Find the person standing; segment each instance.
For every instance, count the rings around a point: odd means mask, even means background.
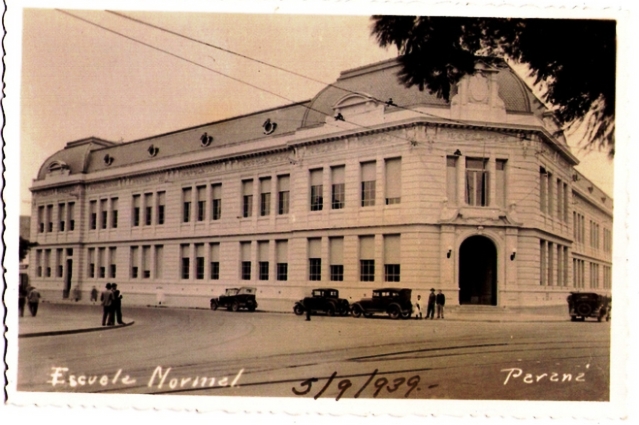
[[[440,319],[444,319],[444,314],[445,296],[440,289],[437,294],[436,297],[437,318],[437,319],[442,318]]]
[[[37,313],[40,300],[40,296],[41,297],[39,293],[35,287],[30,287],[29,292],[27,298],[29,309],[32,316],[33,317],[35,317]]]
[[[434,319],[434,315],[436,302],[436,298],[435,289],[431,287],[431,291],[428,298],[427,310],[426,319]]]
[[[113,313],[111,325],[113,323],[114,318],[120,326],[124,324],[122,320],[121,303],[122,298],[121,292],[117,288],[117,284],[112,282],[111,288],[112,286],[113,296],[112,307]]]
[[[422,319],[421,302],[421,295],[417,295],[417,298],[415,304],[414,302],[415,310],[415,319]]]
[[[311,321],[311,311],[310,304],[307,302],[303,303],[305,304],[304,306],[306,314],[306,321]]]
[[[19,313],[20,317],[24,317],[24,312],[28,294],[29,292],[30,286],[28,282],[28,277],[25,273],[25,275],[20,274],[19,295]]]
[[[112,311],[113,293],[111,289],[111,284],[107,282],[106,288],[101,294],[101,303],[103,307],[103,311],[102,326],[106,326],[107,324],[111,325],[113,321],[112,320]]]
[[[94,285],[91,291],[91,301],[94,305],[96,301],[97,303],[98,297],[98,291],[96,287]]]

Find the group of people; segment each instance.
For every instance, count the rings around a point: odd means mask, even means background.
[[[121,293],[117,288],[117,283],[107,283],[105,291],[102,291],[100,300],[103,307],[103,313],[102,326],[113,326],[116,321],[118,325],[123,325],[121,306],[121,301],[123,297]]]
[[[34,318],[36,316],[41,296],[35,287],[31,286],[26,279],[21,280],[19,287],[19,313],[20,317],[24,317],[24,313],[25,307],[28,302],[28,307],[31,314]]]
[[[437,313],[437,319],[444,319],[444,314],[445,296],[440,289],[436,295],[435,293],[435,289],[431,288],[428,298],[427,306],[426,319],[434,319],[435,311],[436,309]],[[421,299],[421,295],[418,295],[415,303],[415,307],[414,311],[415,315],[415,319],[422,319]]]

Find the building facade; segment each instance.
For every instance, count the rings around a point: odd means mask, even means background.
[[[479,65],[475,75],[464,78],[453,90],[450,103],[415,88],[407,89],[396,82],[397,61],[391,60],[343,72],[337,80],[308,101],[125,143],[90,138],[72,142],[44,162],[32,186],[32,238],[40,245],[31,251],[30,281],[51,299],[66,297],[75,286],[86,292],[116,281],[131,304],[205,307],[227,287],[255,286],[260,308],[287,311],[315,287],[335,287],[353,302],[381,287],[407,287],[425,295],[431,287],[444,290],[450,305],[528,306],[562,304],[571,290],[610,292],[613,201],[573,167],[579,163],[560,134],[554,118],[507,65]]]

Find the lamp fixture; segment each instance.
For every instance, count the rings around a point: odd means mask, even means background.
[[[516,251],[517,253],[516,249],[513,249],[511,254],[510,256],[510,260],[513,261],[515,260],[516,256]]]
[[[456,151],[455,149],[454,155],[457,156],[462,156],[462,154],[460,150],[458,148]]]
[[[448,259],[449,258],[450,258],[452,253],[452,249],[449,245],[448,250],[446,255]]]

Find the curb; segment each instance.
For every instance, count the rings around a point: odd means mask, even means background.
[[[17,338],[26,338],[48,336],[53,336],[62,335],[83,333],[101,331],[105,331],[114,329],[118,329],[130,326],[136,322],[132,321],[123,325],[98,327],[90,328],[75,329],[56,331],[51,331],[19,334]]]

